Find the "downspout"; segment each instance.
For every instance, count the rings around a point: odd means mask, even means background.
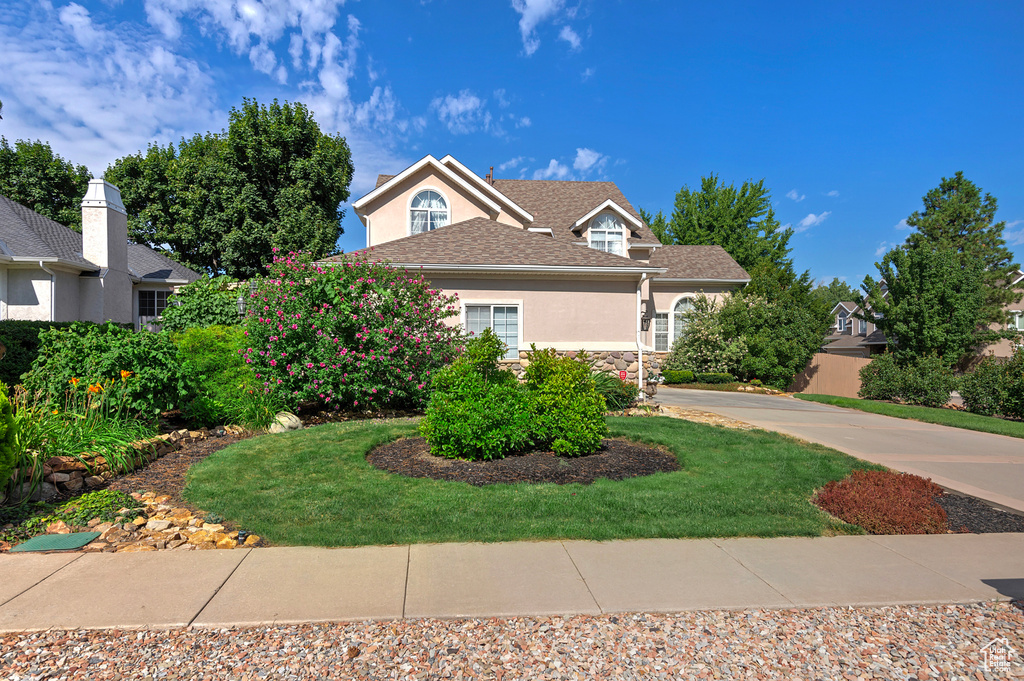
[[[644,381],[643,344],[641,339],[642,315],[642,287],[647,276],[647,272],[641,274],[636,291],[636,339],[638,354],[638,368],[637,377],[640,393],[640,401],[646,402],[646,393]]]
[[[368,215],[366,218],[366,228],[367,234],[366,247],[369,248],[371,247],[371,219]]]
[[[40,268],[46,273],[50,275],[50,304],[49,321],[52,322],[56,321],[55,318],[55,273],[47,267],[41,259],[39,263]]]

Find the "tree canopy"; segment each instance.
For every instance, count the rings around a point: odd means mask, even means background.
[[[976,263],[981,272],[981,286],[984,294],[981,303],[982,308],[980,322],[1005,324],[1007,317],[1005,306],[1020,299],[1020,295],[1006,286],[1020,266],[1013,261],[1013,254],[1007,249],[1003,234],[1005,222],[995,222],[998,201],[988,193],[982,194],[982,190],[958,171],[952,178],[943,178],[938,187],[931,190],[923,197],[923,211],[916,211],[906,219],[907,224],[916,230],[909,235],[907,243],[910,247],[927,245],[935,249],[950,248],[960,255],[965,263]]]
[[[81,233],[81,201],[87,190],[91,172],[83,165],[75,165],[54,153],[49,144],[41,141],[17,140],[12,147],[5,138],[0,137],[0,194],[76,231]]]
[[[778,268],[792,268],[789,243],[794,230],[781,228],[772,208],[770,191],[764,187],[764,179],[754,183],[746,180],[738,190],[734,185],[720,184],[717,176],[713,174],[702,179],[700,191],[694,191],[685,186],[677,193],[673,211],[661,239],[667,244],[702,245],[720,245],[743,267],[748,270],[761,262],[768,261]]]
[[[855,301],[859,294],[857,290],[853,288],[838,278],[833,278],[833,280],[826,285],[822,280],[811,292],[814,297],[819,300],[830,310],[834,308],[837,303],[844,301]]]
[[[285,252],[304,251],[316,259],[336,252],[336,241],[342,233],[340,203],[348,199],[353,169],[350,152],[344,137],[323,133],[306,107],[299,102],[265,106],[246,98],[241,107],[231,109],[228,130],[217,133],[197,134],[175,146],[152,145],[144,152],[118,159],[107,170],[105,178],[119,187],[129,218],[129,239],[157,249],[168,249],[179,262],[214,275],[249,277],[262,273],[275,247]]]

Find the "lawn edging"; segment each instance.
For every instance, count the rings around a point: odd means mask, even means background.
[[[995,417],[985,416],[956,410],[909,405],[827,395],[796,393],[794,397],[804,400],[888,416],[987,433],[1019,438],[1024,438],[1024,422],[1012,421]]]

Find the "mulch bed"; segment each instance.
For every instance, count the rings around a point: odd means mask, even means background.
[[[589,484],[600,478],[617,480],[679,470],[678,458],[665,450],[618,439],[604,439],[598,453],[578,457],[561,457],[550,451],[534,451],[491,461],[466,461],[431,455],[424,437],[400,439],[372,450],[367,456],[367,461],[376,468],[408,477],[464,482],[477,486],[493,484],[537,483],[548,482],[558,484],[580,483]]]
[[[1024,532],[1024,516],[997,509],[976,498],[947,492],[941,496],[936,498],[936,502],[946,511],[949,528],[956,532],[965,531],[974,533]]]

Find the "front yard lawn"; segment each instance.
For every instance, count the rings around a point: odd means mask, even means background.
[[[601,540],[650,537],[805,536],[860,531],[830,518],[810,503],[812,492],[830,480],[842,479],[853,469],[874,467],[825,447],[804,444],[766,431],[736,431],[667,418],[609,417],[612,437],[624,437],[668,447],[679,459],[684,470],[618,481],[602,479],[591,485],[520,484],[474,487],[464,483],[408,478],[373,469],[364,458],[369,449],[399,437],[416,435],[416,424],[409,420],[332,424],[244,441],[219,451],[190,470],[184,496],[188,501],[225,517],[278,544],[330,546],[381,545],[427,542],[581,539]]]
[[[1008,420],[949,409],[896,404],[885,402],[825,395],[799,393],[794,396],[800,399],[894,417],[983,432],[1020,438],[1024,438],[1024,422]]]

